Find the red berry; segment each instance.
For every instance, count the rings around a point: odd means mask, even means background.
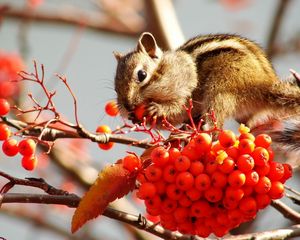
[[[240,188],[231,187],[227,187],[225,192],[225,196],[227,200],[227,201],[235,203],[238,203],[244,196],[244,191]]]
[[[166,182],[171,183],[175,181],[177,174],[177,170],[176,170],[174,165],[167,165],[163,170],[163,178]]]
[[[235,167],[235,163],[233,159],[229,157],[227,157],[223,162],[223,163],[218,166],[218,169],[222,172],[227,174],[232,172],[233,171]]]
[[[14,139],[10,138],[10,139],[5,140],[2,145],[2,150],[6,155],[11,157],[16,155],[17,154],[19,150],[18,149],[18,143],[16,139]]]
[[[190,166],[189,171],[194,175],[192,176],[196,176],[200,174],[201,172],[202,174],[204,170],[204,166],[203,163],[199,161],[194,161],[196,162],[192,162]]]
[[[153,182],[155,182],[161,179],[162,175],[162,169],[158,167],[155,165],[151,165],[147,167],[145,171],[145,175],[148,181]]]
[[[234,170],[233,172],[229,174],[228,178],[228,182],[230,186],[234,187],[238,187],[236,188],[243,186],[245,184],[246,178],[245,174],[242,171],[238,170]]]
[[[8,139],[11,135],[11,131],[9,127],[7,127],[9,126],[3,123],[0,123],[0,141],[3,141]]]
[[[255,141],[254,141],[256,146],[258,147],[262,147],[267,149],[271,145],[272,141],[271,137],[269,135],[265,134],[260,134],[256,136]]]
[[[252,153],[251,156],[252,156],[254,160],[256,165],[261,166],[265,165],[269,160],[269,155],[268,151],[264,148],[260,147],[256,147]]]
[[[211,179],[211,184],[213,187],[217,187],[222,188],[227,184],[227,175],[223,173],[220,171],[216,171],[212,174]]]
[[[210,216],[212,212],[212,208],[208,202],[203,200],[200,200],[193,203],[190,209],[191,209],[191,215],[199,218],[202,217],[206,217]]]
[[[255,197],[256,202],[257,206],[258,209],[262,209],[270,205],[271,201],[271,199],[269,195],[267,194],[256,194]]]
[[[268,193],[268,194],[271,198],[272,199],[278,199],[282,197],[283,197],[284,191],[284,185],[279,181],[272,181],[272,184],[270,189]]]
[[[270,169],[270,165],[269,162],[267,162],[262,166],[255,166],[254,170],[260,175],[258,176],[265,176],[269,173]]]
[[[165,166],[168,163],[169,159],[169,155],[168,150],[161,146],[154,148],[151,153],[151,159],[153,163],[157,166],[161,167]]]
[[[251,171],[254,167],[255,163],[253,158],[249,155],[247,154],[243,154],[242,156],[241,154],[237,161],[237,165],[238,169],[245,173]]]
[[[267,176],[268,176],[268,178],[272,181],[277,181],[281,179],[284,175],[284,168],[283,164],[276,162],[271,162],[270,165],[270,170]]]
[[[269,178],[265,176],[261,176],[259,180],[257,184],[256,184],[254,188],[255,190],[258,194],[262,194],[266,193],[270,190],[271,186],[271,182]]]
[[[193,175],[189,172],[181,172],[177,175],[176,180],[176,186],[180,189],[185,191],[193,187],[194,183],[194,179]]]
[[[156,188],[154,184],[149,182],[144,182],[146,183],[142,183],[139,188],[137,194],[138,198],[142,199],[144,200],[153,198],[156,194]]]
[[[240,154],[251,154],[253,151],[255,147],[255,146],[254,142],[249,139],[243,139],[241,140],[240,140],[238,148],[239,148]]]
[[[166,187],[166,191],[167,197],[173,200],[178,200],[182,197],[183,193],[182,189],[181,189],[176,185],[178,184],[170,184]]]
[[[255,186],[259,180],[259,174],[255,171],[251,171],[246,173],[245,174],[246,178],[245,185],[250,186]]]
[[[283,164],[284,168],[284,175],[280,180],[282,183],[286,183],[284,182],[292,176],[292,171],[293,171],[291,166],[288,164]]]
[[[177,207],[179,208],[175,209],[174,214],[175,221],[178,223],[180,223],[188,221],[189,213],[190,213],[190,209],[185,207]]]
[[[169,152],[169,163],[172,164],[174,163],[177,158],[181,155],[181,153],[178,148],[177,148],[171,147],[173,148],[170,148],[168,152]]]
[[[211,182],[210,177],[206,174],[199,174],[195,179],[195,185],[196,189],[200,190],[201,191],[208,190],[206,189],[210,188]]]
[[[145,111],[145,105],[143,104],[139,105],[134,109],[134,114],[137,119],[141,121],[143,119]]]
[[[200,153],[196,150],[195,143],[194,139],[192,139],[183,149],[181,153],[183,155],[187,157],[192,161],[195,161],[199,159],[199,156],[203,156],[202,155],[201,151]]]
[[[223,196],[223,191],[219,188],[212,187],[208,189],[207,189],[204,193],[205,198],[210,202],[217,202],[221,200]]]
[[[257,205],[255,199],[251,197],[246,197],[242,199],[241,200],[239,204],[239,208],[244,214],[251,215],[256,213],[257,211]]]
[[[223,147],[227,148],[234,145],[236,141],[236,137],[234,133],[230,130],[224,130],[220,132],[218,139],[220,143]]]
[[[105,106],[105,112],[110,116],[114,117],[118,115],[119,113],[118,105],[117,105],[116,101],[112,100],[112,101],[107,102]]]
[[[255,140],[255,138],[253,134],[249,133],[248,133],[244,132],[246,133],[241,133],[239,137],[239,140],[246,139],[250,140],[254,142]]]
[[[228,156],[233,159],[237,159],[240,154],[239,153],[239,149],[235,146],[231,146],[225,150]]]
[[[10,106],[9,102],[5,99],[4,98],[0,98],[0,116],[3,116],[7,114],[10,110]]]
[[[193,202],[199,200],[202,196],[202,192],[196,189],[196,188],[192,188],[186,191],[186,196]]]
[[[212,141],[212,139],[210,135],[206,133],[199,133],[194,137],[195,147],[197,151],[201,154],[201,153],[205,153],[209,151],[211,147]]]
[[[136,155],[132,154],[129,154],[123,158],[123,167],[129,171],[130,172],[131,172],[140,168],[141,166],[141,161]],[[148,169],[150,167],[149,165]]]
[[[170,213],[174,212],[174,211],[177,207],[177,201],[167,198],[165,199],[164,199],[162,203],[161,208],[164,213]]]
[[[181,172],[184,171],[188,170],[191,164],[191,162],[189,158],[183,155],[180,156],[176,159],[174,163],[176,170]]]
[[[23,140],[19,142],[18,147],[20,154],[24,156],[30,156],[34,154],[35,152],[36,147],[36,143],[33,139],[29,138],[25,139],[23,139]]]
[[[30,171],[34,170],[36,166],[38,161],[37,160],[36,156],[32,155],[30,156],[26,155],[24,156],[23,157],[21,163],[23,168],[29,171]]]

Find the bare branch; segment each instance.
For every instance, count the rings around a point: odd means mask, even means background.
[[[273,200],[271,203],[272,206],[277,210],[286,218],[290,220],[295,222],[296,223],[300,223],[300,214],[296,211],[292,209],[286,205],[282,202],[278,200]]]

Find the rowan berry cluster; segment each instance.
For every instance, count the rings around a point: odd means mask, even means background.
[[[22,158],[21,163],[24,169],[31,171],[32,170],[36,167],[37,163],[37,159],[35,155],[36,143],[33,139],[30,138],[24,139],[19,142],[15,139],[11,138],[12,134],[11,130],[8,125],[4,123],[0,123],[0,141],[3,141],[2,146],[2,150],[4,154],[10,157],[16,156],[19,152],[22,156]],[[10,105],[8,101],[5,99],[1,98],[0,101],[0,116],[4,116],[9,113],[10,109]]]
[[[283,183],[292,176],[291,166],[274,161],[273,151],[270,146],[271,138],[265,134],[261,134],[256,137],[250,133],[248,128],[241,126],[239,137],[229,130],[223,130],[219,133],[218,140],[213,142],[209,133],[195,133],[186,146],[167,148],[163,146],[158,146],[151,151],[151,164],[143,169],[140,162],[139,158],[131,154],[123,159],[123,166],[130,171],[140,168],[138,177],[139,185],[137,196],[145,202],[146,210],[149,215],[159,216],[161,225],[167,229],[187,234],[198,235],[202,237],[207,237],[212,233],[219,237],[223,236],[230,230],[238,226],[242,223],[254,219],[258,210],[265,208],[270,204],[271,200],[281,198],[284,192]]]

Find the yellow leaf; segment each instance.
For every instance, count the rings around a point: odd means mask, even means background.
[[[124,169],[122,164],[120,161],[117,163],[106,167],[100,172],[98,177],[94,183],[86,193],[81,200],[73,216],[71,230],[73,234],[88,221],[102,214],[110,202],[114,201],[115,199],[120,198],[127,194],[135,187],[136,174],[130,173],[128,170]]]

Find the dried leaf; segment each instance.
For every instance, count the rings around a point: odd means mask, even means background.
[[[73,216],[71,230],[73,234],[88,221],[102,214],[110,202],[122,197],[127,194],[134,189],[136,176],[125,169],[123,167],[122,163],[119,162],[117,163],[106,167],[100,172],[98,177],[94,183],[86,193],[81,200]]]

